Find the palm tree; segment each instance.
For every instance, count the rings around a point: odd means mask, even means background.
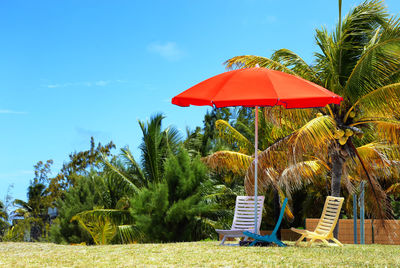
[[[219,137],[227,143],[231,147],[216,152],[204,158],[204,162],[211,168],[220,172],[230,172],[237,176],[244,177],[248,168],[254,159],[254,134],[253,123],[249,120],[253,120],[248,117],[238,119],[231,125],[228,121],[220,119],[215,122],[215,127],[219,133]],[[259,116],[260,134],[259,147],[261,151],[267,149],[269,145],[270,145],[283,136],[286,130],[275,127],[269,122],[266,116],[266,109],[260,109]],[[246,180],[245,182],[246,192],[251,193],[253,192]],[[247,110],[249,108],[242,108],[243,110]]]
[[[45,225],[48,219],[47,210],[49,206],[47,205],[46,198],[47,194],[45,185],[41,183],[31,184],[28,188],[28,195],[27,193],[28,200],[27,202],[19,199],[15,199],[13,203],[17,207],[12,214],[13,218],[19,220],[24,221],[23,226],[30,226],[30,231],[31,239],[38,240],[43,234]]]
[[[96,243],[109,243],[115,234],[119,233],[123,241],[131,241],[140,239],[141,235],[133,224],[132,219],[129,213],[129,201],[131,197],[137,194],[144,188],[150,185],[161,181],[164,173],[164,163],[169,153],[176,153],[180,139],[179,133],[176,128],[172,127],[162,128],[162,121],[165,117],[159,113],[150,118],[148,122],[139,121],[143,136],[140,146],[141,154],[141,165],[136,161],[128,147],[121,149],[121,154],[116,158],[109,159],[104,155],[103,160],[105,165],[104,174],[104,182],[110,187],[120,192],[120,198],[114,205],[110,205],[109,208],[103,208],[79,213],[73,219],[78,221],[84,229],[90,233]]]
[[[379,180],[390,177],[389,171],[399,158],[400,130],[400,75],[400,20],[389,17],[382,0],[366,1],[352,9],[331,34],[324,28],[316,31],[316,40],[321,52],[314,53],[316,58],[314,64],[308,64],[297,54],[287,49],[279,49],[269,58],[251,55],[239,56],[230,59],[226,62],[227,68],[245,68],[257,66],[278,70],[302,77],[320,85],[342,96],[344,100],[341,105],[327,106],[323,108],[310,110],[301,119],[298,110],[270,109],[272,117],[279,126],[279,118],[286,122],[304,123],[304,125],[282,140],[262,153],[260,162],[271,164],[285,147],[291,151],[291,163],[318,159],[327,164],[331,178],[331,195],[340,196],[340,192],[342,177],[358,180],[367,179],[370,185],[369,190],[374,198],[371,209],[375,216],[384,217],[387,209],[386,195],[379,184]],[[298,174],[295,179],[307,179],[311,174]]]
[[[217,151],[202,160],[212,169],[220,173],[225,173],[228,178],[232,177],[231,173],[242,181],[242,178],[245,177],[244,184],[247,195],[254,195],[254,184],[246,172],[252,164],[254,159],[254,129],[252,129],[254,125],[250,120],[253,120],[250,108],[240,108],[237,112],[236,120],[233,121],[233,127],[228,121],[222,120],[216,120],[215,127],[219,132],[219,136],[228,144],[230,144],[230,150]],[[259,143],[259,147],[262,151],[267,148],[277,140],[283,137],[292,131],[294,124],[283,124],[279,127],[275,126],[268,121],[268,116],[269,112],[267,108],[259,110],[259,129],[260,136]],[[266,199],[266,202],[272,201],[274,209],[275,218],[279,217],[280,208],[279,199],[283,202],[284,194],[279,186],[273,182],[273,200]],[[265,182],[260,184],[258,191],[264,194],[267,192],[270,183]],[[285,215],[292,221],[293,215],[289,207],[286,207]],[[260,176],[261,179],[266,176]],[[266,206],[267,209],[272,206]],[[271,222],[272,226],[275,223]]]
[[[3,202],[0,199],[0,236],[1,238],[4,234],[9,225],[8,220],[8,216],[7,209]]]

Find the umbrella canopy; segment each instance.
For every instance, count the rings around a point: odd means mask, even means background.
[[[200,106],[209,105],[217,108],[235,106],[255,107],[255,179],[254,183],[255,191],[255,203],[254,230],[257,230],[257,168],[258,158],[257,154],[258,150],[258,106],[273,106],[280,105],[286,108],[306,108],[323,107],[329,104],[340,104],[343,98],[318,85],[299,77],[278,71],[257,67],[255,68],[239,69],[223,73],[210,78],[190,88],[176,96],[172,100],[172,104],[185,107],[192,105]]]
[[[179,106],[185,106],[194,105],[201,106],[206,105],[213,106],[218,108],[232,106],[243,106],[247,107],[262,106],[272,106],[281,105],[287,108],[301,108],[322,107],[332,103],[340,105],[341,97],[320,86],[299,77],[278,71],[262,68],[250,68],[246,69],[238,69],[220,74],[201,82],[178,95],[172,99],[172,103]]]

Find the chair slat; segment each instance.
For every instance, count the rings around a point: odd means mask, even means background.
[[[336,217],[337,213],[338,212],[333,213],[335,212],[325,212],[325,216],[327,216]]]
[[[238,204],[254,204],[254,200],[240,200],[239,199]],[[262,203],[259,201],[257,201],[257,203]]]
[[[299,230],[292,228],[291,229],[296,232],[302,235],[296,243],[297,244],[305,238],[309,238],[312,240],[307,244],[310,245],[315,240],[321,239],[326,245],[330,239],[339,245],[342,246],[342,245],[337,239],[333,237],[333,230],[337,223],[340,213],[341,208],[344,200],[344,198],[328,196],[325,202],[321,217],[314,232],[304,232],[303,230]]]
[[[220,245],[224,245],[226,237],[245,237],[242,231],[247,231],[259,233],[259,229],[261,224],[261,219],[264,203],[264,196],[257,196],[257,230],[255,230],[254,225],[254,220],[255,206],[254,202],[255,200],[254,196],[237,196],[236,201],[235,208],[235,212],[231,228],[230,230],[215,230],[220,234],[224,236]]]

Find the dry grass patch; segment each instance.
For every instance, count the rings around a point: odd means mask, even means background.
[[[141,266],[224,266],[236,267],[255,266],[259,267],[263,266],[330,267],[344,266],[348,267],[375,266],[400,267],[400,261],[399,254],[400,246],[382,245],[346,245],[342,248],[336,247],[327,247],[317,244],[310,248],[288,246],[287,248],[269,247],[225,247],[219,246],[217,241],[210,242],[202,242],[155,244],[116,245],[104,246],[68,246],[45,243],[0,243],[0,267],[23,267],[27,266],[42,267],[114,267]]]

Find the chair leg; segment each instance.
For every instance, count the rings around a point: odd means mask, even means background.
[[[335,243],[342,247],[343,247],[343,244],[335,238],[331,238]]]
[[[317,239],[313,238],[307,243],[307,247],[310,247],[312,243]]]
[[[223,237],[221,241],[220,245],[224,245],[225,239],[226,241],[226,236],[223,236]]]
[[[295,245],[298,246],[301,241],[305,238],[305,235],[301,235],[301,237],[296,241]]]
[[[274,241],[274,244],[275,242],[278,246],[282,247],[286,247],[287,245],[281,241],[277,239],[277,240]]]
[[[328,246],[329,246],[329,242],[325,239],[321,239],[324,244]]]
[[[256,244],[257,240],[255,240],[248,246],[254,246]]]

